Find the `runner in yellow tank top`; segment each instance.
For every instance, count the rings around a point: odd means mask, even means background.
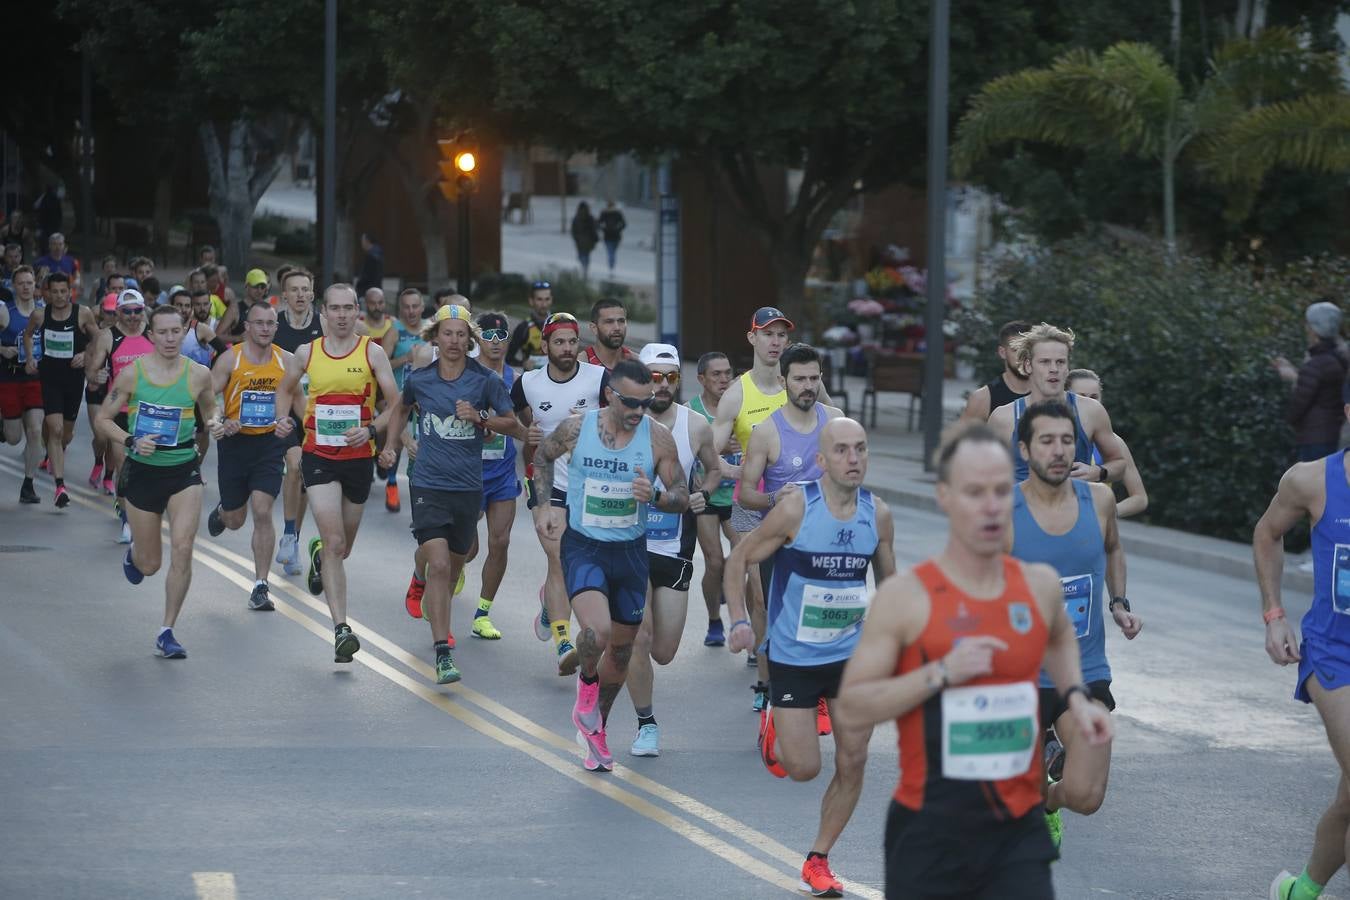
[[[386,399],[398,394],[389,360],[382,348],[365,336],[357,336],[358,308],[356,293],[348,284],[334,284],[323,293],[327,325],[324,337],[298,347],[276,394],[276,435],[284,439],[295,425],[289,415],[303,374],[309,374],[310,396],[305,425],[307,432],[301,470],[309,502],[320,536],[310,541],[308,586],[312,594],[325,594],[335,626],[335,662],[349,663],[361,645],[346,622],[347,590],[344,562],[351,550],[372,480],[375,435],[387,425],[389,406],[377,419],[373,413],[377,386]]]

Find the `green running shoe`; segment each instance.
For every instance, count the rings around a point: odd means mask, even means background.
[[[461,680],[461,674],[455,665],[450,653],[446,652],[442,655],[438,655],[436,662],[436,679],[438,684],[448,684],[457,682]]]
[[[308,554],[310,563],[307,575],[307,588],[313,595],[318,596],[322,594],[323,588],[321,577],[321,552],[323,545],[321,538],[315,537],[308,544]]]
[[[1045,813],[1045,819],[1051,840],[1057,850],[1061,848],[1063,829],[1062,815],[1060,810]]]

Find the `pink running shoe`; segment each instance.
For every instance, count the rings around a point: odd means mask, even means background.
[[[583,766],[588,772],[607,772],[613,770],[613,759],[608,750],[605,732],[601,731],[598,735],[588,736],[579,731],[576,736],[577,743],[586,751]],[[597,745],[601,750],[603,755],[597,752]]]
[[[599,689],[598,681],[593,684],[586,684],[578,675],[577,686],[577,696],[572,713],[572,720],[576,728],[585,735],[590,736],[601,732],[603,725],[598,707]]]
[[[111,496],[115,496],[116,492],[114,481],[111,474],[106,474],[103,480],[103,489],[106,495]]]
[[[63,483],[55,488],[55,492],[54,505],[58,508],[64,508],[70,504],[70,498]]]
[[[89,476],[88,481],[91,488],[98,490],[102,476],[103,467],[101,461],[94,464]]]

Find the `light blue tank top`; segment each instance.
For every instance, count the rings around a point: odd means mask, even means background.
[[[1029,467],[1021,453],[1017,433],[1020,419],[1028,406],[1025,397],[1021,397],[1013,402],[1013,423],[1010,447],[1015,469],[1015,481],[1019,483],[1029,478]],[[1075,462],[1092,463],[1094,446],[1082,428],[1076,395],[1069,391],[1066,395],[1066,401],[1073,413],[1075,432]]]
[[[649,420],[644,416],[627,445],[618,451],[604,447],[599,434],[598,421],[601,410],[591,410],[584,415],[576,445],[569,459],[567,497],[569,528],[595,541],[614,542],[645,540],[648,504],[636,502],[632,492],[632,482],[639,467],[654,482]]]
[[[777,459],[764,469],[764,493],[772,494],[788,483],[814,481],[820,478],[823,473],[816,462],[820,432],[827,420],[827,415],[823,406],[817,404],[815,408],[817,417],[816,425],[813,431],[807,434],[800,433],[785,419],[781,407],[768,418],[778,432],[780,449]]]
[[[1313,527],[1311,537],[1314,566],[1314,589],[1311,607],[1302,620],[1302,641],[1328,653],[1333,645],[1339,645],[1339,650],[1329,654],[1341,658],[1349,655],[1345,648],[1350,646],[1350,489],[1347,485],[1344,461],[1346,450],[1325,457],[1325,480],[1326,500],[1323,514]]]
[[[212,348],[208,345],[202,345],[198,338],[194,321],[186,330],[180,346],[180,355],[188,358],[209,368],[211,366]]]
[[[768,590],[768,632],[764,646],[773,662],[798,666],[818,666],[848,659],[857,643],[869,599],[866,582],[869,565],[878,545],[874,499],[869,491],[860,488],[854,516],[843,522],[831,513],[818,480],[802,486],[806,506],[796,537],[774,553],[771,581]]]
[[[1077,480],[1070,480],[1077,498],[1078,514],[1073,528],[1063,535],[1050,535],[1039,526],[1029,508],[1023,488],[1014,489],[1014,543],[1011,555],[1023,561],[1049,564],[1060,575],[1068,617],[1078,639],[1084,681],[1110,681],[1111,673],[1105,651],[1105,589],[1106,557],[1104,541],[1093,502],[1090,484]],[[1040,687],[1054,687],[1053,683],[1043,670],[1040,677]]]
[[[395,319],[394,326],[398,335],[396,346],[393,356],[397,357],[407,355],[416,344],[423,343],[419,332],[410,332],[403,323],[401,319]],[[401,391],[405,383],[407,375],[412,369],[411,362],[401,365],[394,373],[397,386]]]

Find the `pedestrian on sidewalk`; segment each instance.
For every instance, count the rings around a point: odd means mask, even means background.
[[[612,277],[615,267],[617,250],[622,238],[622,234],[626,226],[626,220],[613,199],[608,199],[606,208],[599,217],[598,222],[607,252],[609,272]]]
[[[384,272],[384,252],[382,247],[374,236],[368,233],[362,233],[360,240],[364,255],[359,276],[355,285],[358,295],[362,295],[372,287],[382,288]]]
[[[1273,357],[1272,364],[1293,390],[1286,412],[1286,418],[1295,431],[1298,461],[1305,462],[1322,458],[1334,452],[1339,447],[1341,427],[1344,421],[1342,392],[1350,366],[1350,353],[1340,335],[1342,312],[1335,303],[1323,300],[1308,307],[1305,316],[1305,332],[1309,344],[1308,355],[1297,370],[1285,357]]]
[[[579,205],[571,224],[571,235],[575,245],[584,280],[588,280],[590,256],[599,239],[597,223],[587,203],[583,201]],[[610,251],[610,268],[613,269],[613,251]]]

